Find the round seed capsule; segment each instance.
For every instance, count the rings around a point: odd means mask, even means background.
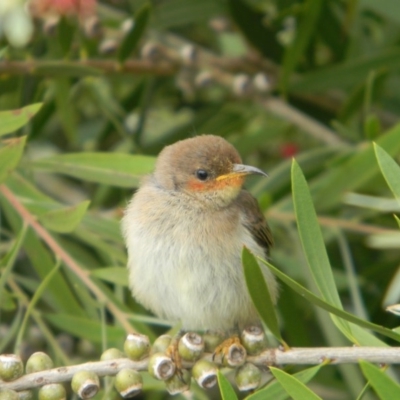
[[[64,387],[62,384],[54,383],[53,384],[49,384],[45,385],[39,389],[39,391],[38,396],[39,400],[66,400],[66,392]]]
[[[175,372],[175,366],[171,359],[164,354],[160,353],[154,353],[150,358],[148,364],[148,370],[151,375],[157,379],[162,380],[166,380],[172,377]]]
[[[261,379],[261,371],[255,365],[250,363],[247,363],[237,369],[235,380],[237,386],[240,391],[247,391],[256,389],[260,385]]]
[[[22,361],[20,357],[14,354],[4,354],[0,356],[0,379],[7,381],[11,381],[16,379],[23,375],[23,365]]]
[[[228,350],[223,358],[222,362],[224,366],[226,366],[234,368],[241,366],[245,363],[247,354],[245,348],[240,344],[236,343],[232,343],[229,347]]]
[[[132,369],[122,369],[116,375],[114,384],[116,389],[120,394],[124,398],[129,398],[133,397],[138,394],[142,390],[143,384],[143,380],[141,375],[139,372]]]
[[[170,335],[161,335],[155,340],[152,346],[152,350],[151,351],[153,354],[158,352],[163,353],[165,353],[171,342],[172,338]]]
[[[90,371],[79,371],[74,374],[71,383],[72,390],[82,399],[87,399],[91,398],[95,396],[99,390],[100,386],[99,378],[94,372]]]
[[[124,343],[124,351],[128,357],[132,360],[137,361],[145,357],[148,353],[150,348],[150,344],[149,339],[146,335],[136,334],[129,334],[126,339]]]
[[[205,344],[205,352],[213,353],[217,347],[218,345],[222,343],[226,336],[222,331],[208,331],[203,335],[203,339]]]
[[[180,374],[175,374],[169,379],[165,381],[167,391],[172,395],[175,395],[186,391],[189,390],[190,386],[190,382],[191,376],[189,371],[187,370],[182,370],[181,369]]]
[[[194,378],[199,385],[201,387],[205,389],[209,389],[216,385],[217,381],[217,373],[218,369],[216,364],[210,361],[204,360],[206,359],[202,359],[197,361],[194,365],[192,369],[192,374]]]
[[[19,400],[19,397],[17,392],[9,389],[0,389],[0,400]]]
[[[54,364],[50,357],[45,353],[43,352],[34,352],[29,358],[26,364],[25,369],[26,373],[28,374],[45,370],[53,368]]]
[[[120,358],[124,358],[125,357],[124,355],[119,349],[115,348],[109,348],[103,352],[100,358],[101,361],[108,361]]]
[[[178,346],[178,350],[179,354],[183,360],[190,361],[195,361],[200,357],[204,350],[204,343],[203,339],[199,334],[191,332],[187,332],[180,340]]]
[[[262,352],[266,348],[267,344],[265,334],[262,328],[258,326],[250,326],[242,331],[241,336],[241,342],[249,355],[256,355]]]

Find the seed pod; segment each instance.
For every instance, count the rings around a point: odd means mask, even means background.
[[[0,400],[19,400],[19,397],[17,392],[13,390],[7,389],[0,389]]]
[[[195,64],[198,58],[198,52],[195,46],[194,46],[190,44],[182,47],[180,51],[180,54],[183,61],[186,65],[190,65],[190,66]]]
[[[204,350],[204,342],[202,338],[199,334],[191,332],[187,332],[180,340],[178,346],[178,350],[179,354],[183,360],[190,361],[195,361],[200,357]]]
[[[258,72],[253,78],[253,84],[257,91],[264,93],[272,91],[271,90],[271,84],[270,80],[266,74],[262,72]]]
[[[0,379],[7,381],[11,381],[16,379],[23,375],[23,365],[22,361],[20,357],[14,354],[4,354],[0,356]]]
[[[124,343],[124,350],[127,356],[132,360],[137,361],[145,357],[149,353],[150,345],[149,339],[147,336],[139,334],[129,334],[126,339]]]
[[[190,382],[191,376],[189,371],[187,370],[182,370],[181,369],[180,374],[175,374],[169,379],[165,381],[167,391],[172,395],[175,395],[183,392],[189,390],[190,386]]]
[[[155,340],[152,346],[152,350],[151,351],[153,354],[157,352],[164,353],[165,353],[171,342],[172,338],[170,335],[161,335]]]
[[[226,366],[234,368],[241,366],[245,363],[247,354],[245,348],[240,344],[236,343],[232,343],[229,347],[222,361],[223,365]]]
[[[151,375],[155,378],[161,380],[166,380],[172,377],[175,372],[175,366],[171,359],[164,354],[160,353],[154,353],[150,358],[148,364],[148,370]]]
[[[222,331],[208,331],[203,335],[203,339],[205,344],[205,352],[208,352],[213,353],[218,345],[222,343],[226,336]]]
[[[250,326],[242,331],[241,336],[241,342],[249,355],[256,355],[262,352],[267,346],[267,342],[265,334],[262,328],[258,326]]]
[[[156,62],[161,61],[164,57],[165,55],[162,48],[160,44],[153,42],[146,42],[141,49],[141,58],[148,61],[152,62]]]
[[[99,48],[99,53],[105,55],[110,55],[115,53],[119,45],[118,41],[114,39],[108,38],[109,39],[106,38],[100,43]]]
[[[36,352],[31,355],[27,361],[25,368],[26,373],[28,374],[45,370],[53,368],[54,364],[50,357],[45,353],[43,352]]]
[[[125,357],[124,355],[119,349],[115,348],[109,348],[103,352],[100,358],[101,361],[108,361],[116,359]]]
[[[192,373],[193,377],[199,385],[201,387],[205,389],[209,389],[216,385],[217,381],[217,373],[218,369],[216,364],[210,361],[204,360],[206,359],[201,359],[195,363],[192,369]]]
[[[102,28],[101,23],[98,17],[94,15],[92,15],[85,20],[83,26],[85,35],[90,38],[97,38],[101,36],[102,34]]]
[[[116,375],[114,384],[116,389],[123,398],[129,398],[133,397],[138,394],[142,390],[143,384],[143,380],[141,375],[139,372],[132,369],[122,369]]]
[[[250,363],[247,363],[237,369],[235,380],[237,386],[240,391],[247,391],[256,389],[260,385],[261,379],[261,371],[255,365]]]
[[[195,83],[196,87],[201,88],[209,87],[210,86],[214,83],[215,83],[215,79],[211,72],[207,71],[201,71],[195,78]]]
[[[42,386],[39,390],[38,396],[39,400],[66,400],[66,393],[65,389],[63,385],[58,383],[52,383],[54,384],[49,384]]]
[[[95,396],[99,390],[100,386],[99,379],[95,372],[89,371],[77,371],[73,376],[71,383],[72,390],[82,399],[87,399],[91,398]]]

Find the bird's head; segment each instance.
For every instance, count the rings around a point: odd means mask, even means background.
[[[162,187],[168,190],[186,193],[216,208],[227,206],[239,195],[246,175],[253,174],[258,174],[266,176],[266,174],[257,168],[251,166],[243,165],[239,154],[233,146],[221,137],[210,135],[204,135],[180,141],[172,145],[165,147],[158,157],[154,174],[157,181]]]

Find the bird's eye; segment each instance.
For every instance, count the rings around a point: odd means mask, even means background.
[[[196,171],[196,176],[199,180],[204,181],[208,178],[208,172],[202,169],[200,169]]]

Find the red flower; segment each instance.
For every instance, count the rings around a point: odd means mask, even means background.
[[[30,10],[32,14],[36,17],[43,18],[50,15],[63,16],[76,16],[84,19],[90,16],[95,14],[96,0],[31,0],[30,5]]]
[[[297,154],[299,150],[298,146],[296,144],[292,143],[286,143],[282,145],[280,149],[281,156],[284,158],[291,158]]]

